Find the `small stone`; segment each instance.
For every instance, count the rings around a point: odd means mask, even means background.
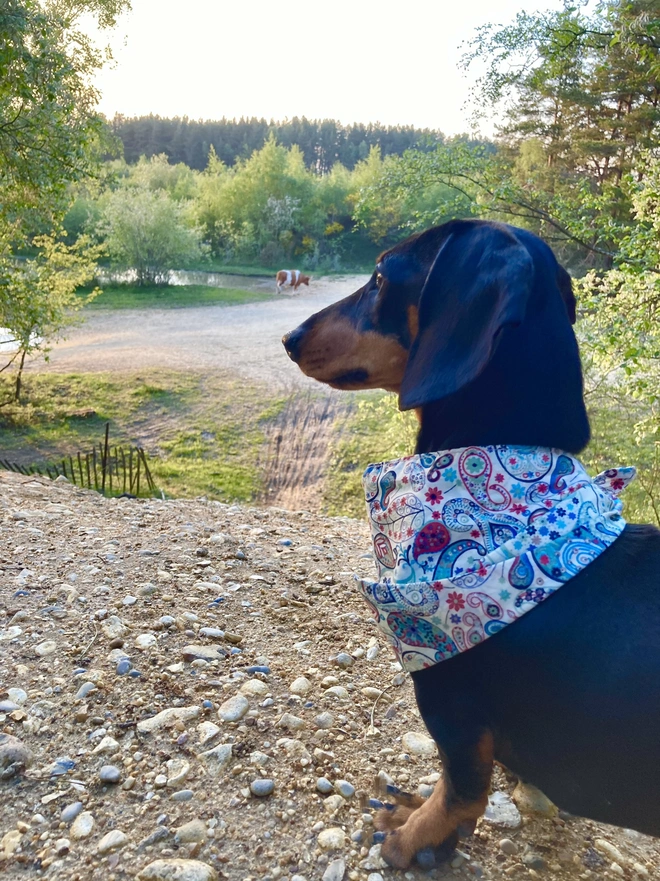
[[[355,787],[349,782],[345,780],[337,780],[334,785],[336,792],[344,798],[348,799],[353,797],[355,793]]]
[[[44,657],[52,654],[57,651],[57,643],[52,640],[45,640],[36,646],[34,650],[36,654],[40,657]]]
[[[121,748],[118,742],[113,737],[105,735],[93,751],[93,754],[107,754],[112,755],[118,752]]]
[[[335,657],[334,662],[343,669],[347,669],[353,666],[355,662],[355,660],[352,656],[345,652],[341,652]]]
[[[593,842],[593,847],[600,853],[605,855],[612,861],[617,863],[621,866],[626,866],[629,862],[628,858],[623,855],[620,850],[606,840],[601,838],[595,838]]]
[[[67,806],[61,811],[60,818],[66,824],[72,823],[83,810],[83,803],[78,801]]]
[[[306,695],[311,690],[312,686],[311,682],[305,677],[302,676],[297,678],[290,684],[289,689],[291,693],[301,696]]]
[[[167,777],[163,774],[158,774],[154,779],[154,787],[163,789],[167,784]]]
[[[209,742],[220,733],[221,728],[214,723],[208,721],[204,721],[197,726],[197,730],[199,734],[199,739],[200,745],[204,745]]]
[[[85,699],[89,694],[97,690],[96,685],[92,682],[87,681],[83,683],[79,689],[76,694],[76,699],[81,700]]]
[[[178,844],[205,842],[207,837],[206,824],[200,819],[195,819],[188,822],[176,829],[174,840]]]
[[[516,843],[510,839],[505,838],[499,841],[499,847],[502,852],[508,855],[515,855],[518,851],[518,847]]]
[[[267,684],[258,679],[249,679],[241,685],[240,690],[241,693],[248,696],[265,696],[270,690]]]
[[[0,733],[0,780],[6,780],[22,772],[32,764],[33,756],[31,752],[20,739],[8,734]]]
[[[128,841],[128,836],[121,830],[114,829],[107,833],[99,842],[97,848],[97,852],[100,854],[104,854],[123,847]]]
[[[197,660],[203,660],[209,663],[215,661],[221,660],[228,656],[227,650],[220,646],[212,645],[203,645],[191,644],[185,646],[182,650],[182,656],[185,661],[190,662]]]
[[[291,731],[295,731],[305,729],[305,723],[303,719],[288,713],[283,714],[278,723],[279,727],[285,728]]]
[[[362,692],[368,699],[373,700],[377,700],[382,694],[384,690],[377,688],[370,686],[362,688]]]
[[[320,848],[327,851],[336,850],[345,846],[345,832],[339,827],[331,827],[321,831],[318,836],[317,841]]]
[[[145,734],[152,733],[171,726],[178,722],[187,722],[199,716],[202,710],[197,706],[185,707],[167,708],[156,715],[150,718],[140,721],[137,726],[138,732]]]
[[[141,634],[136,638],[135,643],[136,647],[141,650],[146,650],[152,647],[157,645],[157,640],[156,636],[152,633],[144,633],[146,634]]]
[[[19,846],[22,838],[22,833],[19,831],[14,829],[7,832],[0,841],[0,848],[6,857],[13,855]]]
[[[186,760],[182,758],[174,758],[166,761],[167,775],[167,787],[174,788],[181,784],[187,777],[190,771],[190,763]]]
[[[556,817],[558,813],[558,808],[536,787],[521,781],[517,784],[512,795],[513,800],[519,809],[523,814],[531,814],[548,818]]]
[[[516,829],[520,827],[522,823],[522,819],[519,811],[506,792],[497,791],[488,797],[488,803],[482,819],[487,823],[506,828]]]
[[[124,625],[119,617],[113,615],[102,622],[101,627],[104,634],[109,640],[120,639],[126,636],[128,632],[128,628]]]
[[[378,656],[380,649],[379,645],[373,645],[367,650],[366,655],[367,660],[370,661],[375,660]]]
[[[437,757],[438,753],[437,746],[431,737],[425,734],[417,732],[406,732],[402,737],[401,742],[405,751],[413,755],[428,758]]]
[[[332,814],[344,807],[346,803],[345,799],[341,795],[334,793],[336,794],[329,795],[323,802],[323,807],[328,813]]]
[[[320,729],[329,729],[333,727],[335,722],[333,714],[329,712],[323,712],[315,717],[314,722],[315,726]]]
[[[87,838],[92,832],[95,825],[95,821],[91,812],[82,812],[77,816],[72,825],[70,831],[71,837],[77,840]]]
[[[65,856],[70,850],[70,842],[67,838],[56,839],[55,846],[55,852],[57,856]]]
[[[535,871],[543,871],[547,869],[548,865],[546,861],[536,854],[532,853],[524,854],[521,860],[524,865]]]
[[[208,771],[214,775],[220,774],[228,765],[232,757],[232,744],[222,744],[210,750],[201,753],[200,757],[206,762]]]
[[[336,698],[341,701],[348,700],[349,696],[348,690],[342,686],[337,685],[330,687],[325,690],[324,695],[329,696]]]
[[[649,873],[648,869],[642,864],[638,862],[635,862],[631,865],[634,872],[643,877],[648,877]]]
[[[129,673],[132,668],[132,664],[128,658],[122,658],[117,664],[116,671],[117,675],[125,675]]]
[[[194,792],[188,789],[184,789],[173,793],[172,796],[172,800],[178,802],[186,802],[192,800],[194,796]]]
[[[384,881],[383,876],[379,873],[370,873],[367,878],[367,881]]]
[[[23,689],[14,687],[7,689],[7,693],[8,699],[12,701],[21,706],[27,701],[28,697],[27,693]]]
[[[250,763],[258,766],[263,767],[271,762],[272,758],[268,755],[260,751],[256,750],[250,754]]]
[[[221,705],[218,710],[219,717],[224,721],[232,722],[237,721],[243,717],[249,708],[249,703],[246,697],[240,694],[230,698]]]
[[[141,870],[136,877],[136,881],[218,881],[218,875],[215,869],[207,864],[197,860],[179,859],[160,859],[151,863]]]
[[[322,881],[343,881],[346,869],[345,862],[343,859],[337,859],[329,863],[322,877]]]
[[[199,635],[212,639],[220,640],[224,639],[225,631],[218,628],[206,627],[202,627],[199,631]]]
[[[120,769],[112,765],[103,765],[99,771],[99,778],[102,783],[113,784],[118,784],[121,778],[121,773]]]
[[[319,777],[316,782],[316,789],[322,794],[328,794],[334,791],[334,786],[328,779],[324,777]]]
[[[274,790],[274,782],[272,779],[264,778],[258,778],[250,783],[250,790],[254,796],[261,797],[270,795]]]

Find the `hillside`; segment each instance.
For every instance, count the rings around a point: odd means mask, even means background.
[[[0,472],[0,871],[12,879],[43,877],[67,881],[138,879],[261,881],[289,878],[293,881],[374,881],[405,877],[382,866],[366,800],[377,793],[375,777],[427,794],[437,779],[438,765],[416,710],[410,682],[398,669],[352,585],[352,572],[372,572],[366,524],[271,508],[247,508],[211,502],[108,499],[62,482]],[[509,798],[516,782],[497,770],[490,814],[447,864],[428,873],[416,868],[404,874],[408,881],[426,878],[657,878],[660,871],[660,841],[563,815],[537,799],[532,813],[525,788],[515,793],[521,814]]]

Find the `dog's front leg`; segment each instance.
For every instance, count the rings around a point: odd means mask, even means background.
[[[429,851],[439,851],[439,858],[447,858],[457,844],[459,827],[466,826],[471,829],[485,810],[493,763],[493,738],[490,731],[484,731],[474,741],[455,744],[448,750],[439,747],[443,763],[443,776],[432,794],[426,801],[400,793],[395,794],[396,805],[389,805],[377,813],[375,819],[376,828],[386,833],[380,853],[390,865],[397,868],[408,868],[416,858],[422,860],[429,857]]]

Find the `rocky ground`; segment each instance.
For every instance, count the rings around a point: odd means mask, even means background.
[[[368,798],[377,793],[376,777],[428,795],[438,775],[438,762],[416,710],[410,681],[399,671],[352,586],[352,574],[373,572],[365,524],[270,508],[245,508],[212,502],[110,499],[58,482],[0,473],[0,875],[14,879],[43,876],[71,881],[138,879],[145,881],[270,881],[347,881],[441,878],[532,878],[587,879],[660,877],[660,843],[638,834],[572,818],[496,770],[488,815],[448,862],[433,869],[396,872],[384,866],[374,843]]]

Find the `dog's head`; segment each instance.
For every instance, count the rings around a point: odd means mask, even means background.
[[[478,377],[490,362],[504,329],[521,325],[530,310],[538,310],[541,300],[555,298],[566,325],[575,321],[575,302],[568,274],[557,263],[550,249],[533,234],[497,222],[457,220],[413,236],[380,256],[370,280],[355,293],[317,313],[283,338],[284,348],[305,374],[340,390],[380,388],[399,393],[401,409],[409,409],[448,397]]]

